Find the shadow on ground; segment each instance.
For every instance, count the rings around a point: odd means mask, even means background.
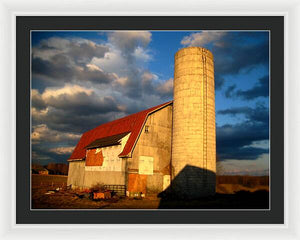
[[[161,197],[161,199],[158,208],[163,209],[269,209],[269,192],[265,190],[260,190],[254,192],[244,191],[240,191],[233,194],[218,194],[218,193],[213,196],[196,199],[192,200],[176,199],[172,199],[165,197]]]
[[[215,173],[211,171],[190,165],[186,165],[172,181],[171,185],[164,191],[158,194],[157,196],[160,200],[158,208],[163,209],[269,209],[269,192],[265,190],[251,191],[253,192],[242,190],[231,194],[215,193],[216,179]]]

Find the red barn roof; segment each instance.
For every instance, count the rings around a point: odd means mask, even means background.
[[[137,113],[115,120],[101,125],[95,128],[84,133],[81,137],[79,141],[72,154],[68,160],[77,160],[85,158],[86,152],[86,146],[99,139],[124,133],[130,132],[131,134],[123,150],[119,155],[119,157],[124,157],[129,156],[133,148],[143,126],[146,119],[149,114],[172,103],[172,101],[168,102]]]

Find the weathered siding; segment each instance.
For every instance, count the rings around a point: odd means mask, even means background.
[[[73,187],[89,188],[99,183],[107,185],[125,185],[125,171],[126,159],[119,158],[118,156],[122,151],[127,141],[130,134],[121,139],[121,144],[102,148],[97,148],[98,151],[94,151],[94,155],[95,154],[101,151],[103,155],[103,162],[101,166],[86,166],[85,161],[78,161],[70,162],[69,172],[68,177],[68,184],[72,184]]]
[[[120,145],[110,146],[108,147],[98,148],[102,150],[103,158],[103,162],[102,166],[85,166],[85,173],[84,186],[88,188],[92,187],[92,186],[97,184],[114,185],[125,185],[125,169],[126,159],[119,158],[118,156],[122,151],[128,139],[129,135],[128,135],[122,139]]]
[[[85,161],[73,161],[69,162],[69,167],[67,184],[70,185],[72,184],[72,188],[83,187],[85,172]]]
[[[122,159],[118,157],[118,155],[122,150],[122,146],[120,145],[116,145],[114,146],[105,147],[101,148],[97,148],[96,150],[99,150],[99,154],[101,152],[103,159],[102,165],[100,166],[95,165],[93,166],[87,166],[86,164],[85,169],[87,171],[99,171],[103,172],[108,171],[106,172],[115,171],[123,171],[126,169],[122,168]]]
[[[99,184],[112,185],[125,185],[125,172],[105,171],[86,171],[85,173],[84,186],[87,188],[89,188],[99,183]]]
[[[153,174],[148,174],[146,183],[147,187],[147,193],[155,193],[159,192],[163,190],[163,176],[170,174],[169,169],[170,162],[171,158],[171,151],[172,109],[172,105],[169,105],[149,115],[143,128],[140,136],[133,150],[132,154],[132,158],[128,158],[127,166],[128,168],[128,173],[139,173],[139,165],[140,157],[153,157]],[[148,132],[144,132],[147,125],[148,127]]]

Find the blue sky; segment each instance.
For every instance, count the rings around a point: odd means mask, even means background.
[[[174,64],[174,55],[181,48],[191,46],[198,46],[207,48],[213,53],[215,65],[217,144],[217,152],[224,172],[230,174],[248,174],[257,175],[269,173],[269,149],[268,145],[269,133],[269,33],[264,31],[257,32],[239,31],[232,32],[228,31],[99,31],[58,31],[45,32],[33,31],[32,36],[32,139],[33,161],[45,164],[52,161],[63,162],[68,156],[77,142],[81,133],[102,123],[154,106],[172,99]]]

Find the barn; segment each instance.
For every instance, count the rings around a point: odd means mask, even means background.
[[[90,188],[97,184],[103,184],[111,187],[122,186],[128,196],[134,196],[139,193],[147,194],[158,193],[166,190],[174,195],[186,198],[196,198],[215,194],[216,176],[216,148],[215,115],[214,62],[212,53],[206,49],[198,47],[188,47],[178,51],[175,56],[174,89],[174,100],[128,116],[101,125],[83,134],[69,159],[68,185],[72,185],[73,188]]]
[[[83,134],[72,154],[68,160],[69,164],[68,185],[77,188],[89,188],[98,183],[106,185],[124,185],[129,193],[155,193],[160,192],[168,186],[170,181],[171,138],[172,130],[172,101],[160,105],[128,116],[99,126]]]

